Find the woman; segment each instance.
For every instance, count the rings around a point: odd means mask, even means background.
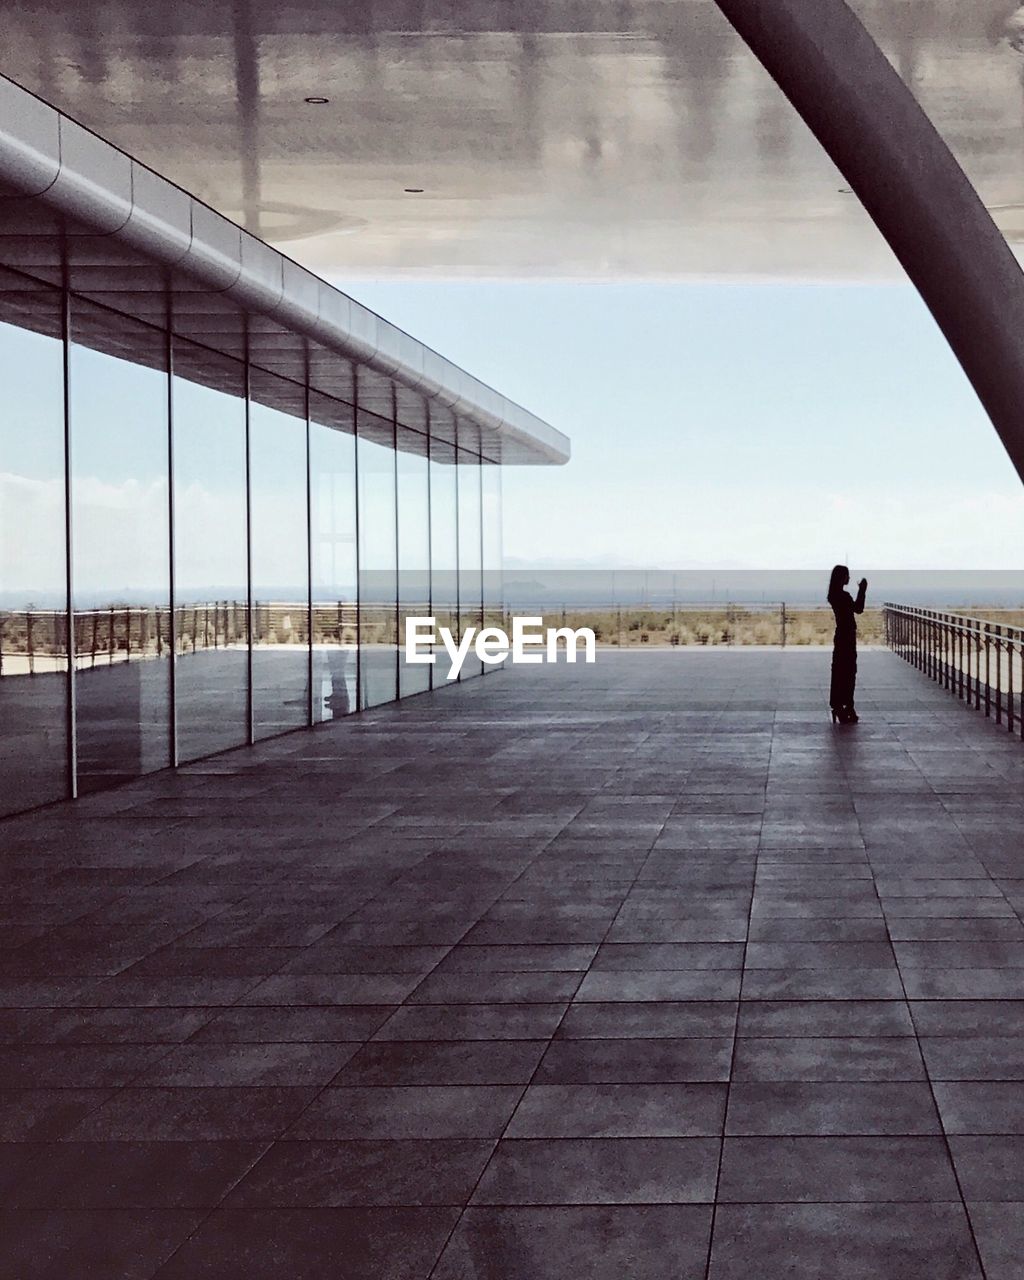
[[[846,565],[836,565],[832,571],[828,591],[828,601],[835,615],[836,625],[831,675],[830,701],[833,722],[847,724],[856,723],[859,719],[854,706],[854,694],[857,668],[856,645],[857,630],[855,616],[864,610],[867,580],[860,579],[856,600],[852,599],[845,589],[850,580],[850,573]]]

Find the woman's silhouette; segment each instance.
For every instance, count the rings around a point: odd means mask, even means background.
[[[855,615],[864,612],[867,579],[860,579],[856,600],[845,589],[851,578],[846,565],[837,565],[832,569],[827,598],[836,618],[836,625],[831,675],[830,702],[833,722],[838,721],[845,724],[856,723],[859,719],[854,706],[854,696],[857,666],[856,642],[857,632]]]

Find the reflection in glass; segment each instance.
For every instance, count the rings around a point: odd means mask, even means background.
[[[313,715],[315,723],[335,719],[356,710],[359,630],[356,543],[356,519],[354,410],[349,405],[311,392],[310,401],[310,446],[313,622]]]
[[[72,344],[70,355],[73,562],[78,782],[80,791],[94,790],[170,764],[170,663],[168,459],[168,387],[165,334],[73,297],[71,310]]]
[[[458,451],[458,467],[459,596],[460,635],[469,627],[480,628],[483,620],[482,548],[481,527],[481,469],[479,456],[460,447]],[[462,667],[460,678],[464,679],[481,673],[482,663],[471,649]]]
[[[501,468],[483,458],[481,463],[484,623],[486,627],[498,627],[506,630],[504,614]],[[484,666],[485,673],[500,670],[500,664]]]
[[[391,701],[397,697],[397,615],[396,483],[393,423],[361,410],[358,415],[359,568],[360,661],[361,707],[368,707]]]
[[[174,560],[175,586],[175,702],[179,761],[190,760],[248,742],[248,620],[245,379],[242,364],[175,338],[173,393]]]
[[[66,797],[69,789],[67,743],[67,609],[62,313],[59,292],[4,271],[0,275],[0,383],[4,402],[0,420],[0,751],[0,815]]]
[[[399,696],[403,697],[430,689],[430,669],[428,665],[411,664],[404,661],[405,617],[410,616],[430,616],[430,482],[427,438],[414,431],[399,427],[397,439],[398,549],[399,581]]]
[[[430,479],[431,573],[432,613],[439,627],[444,625],[455,635],[458,631],[458,510],[456,452],[454,444],[432,436],[430,443]],[[443,646],[437,646],[435,666],[429,668],[434,688],[445,686],[451,665],[449,657]]]
[[[253,729],[255,738],[265,738],[309,723],[310,691],[309,569],[307,443],[304,388],[255,368],[250,373],[250,511],[252,583],[252,675]]]

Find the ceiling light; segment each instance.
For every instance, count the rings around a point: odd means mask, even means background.
[[[421,194],[425,192],[423,188],[408,187],[404,189],[405,193],[414,194]]]
[[[306,104],[313,105],[325,105],[329,103],[329,98],[322,96],[309,96],[304,99]]]

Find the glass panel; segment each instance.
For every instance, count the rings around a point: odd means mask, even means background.
[[[254,736],[262,739],[309,723],[309,554],[307,444],[305,389],[256,368],[250,373],[250,504],[252,584],[252,663]]]
[[[67,796],[67,615],[63,361],[61,298],[59,292],[5,272],[0,274],[0,382],[4,400],[0,421],[0,745],[0,815]]]
[[[410,616],[428,616],[430,612],[430,507],[428,447],[426,437],[405,428],[399,428],[397,458],[399,601],[399,696],[403,697],[430,689],[430,666],[404,661],[405,617]]]
[[[502,493],[500,466],[482,459],[481,470],[483,557],[484,624],[488,627],[505,628],[503,580]],[[485,673],[499,670],[501,663],[484,666]]]
[[[457,473],[458,477],[459,583],[460,635],[469,627],[480,628],[482,624],[482,552],[481,529],[481,468],[478,456],[459,447]],[[464,679],[481,673],[482,664],[471,649],[462,666],[460,678]]]
[[[173,420],[175,618],[175,699],[179,761],[190,760],[248,742],[248,621],[245,378],[242,364],[175,338],[172,414]]]
[[[397,696],[397,627],[396,502],[394,436],[394,424],[360,410],[358,417],[360,660],[361,706],[368,707],[394,700]]]
[[[438,627],[446,627],[455,635],[458,631],[458,519],[456,451],[453,444],[433,436],[430,442],[430,467],[431,572],[432,612]],[[444,687],[451,665],[446,649],[439,644],[436,651],[436,663],[430,670],[434,687]]]
[[[311,516],[313,589],[313,715],[316,722],[332,720],[357,709],[358,636],[358,590],[357,579],[354,409],[350,406],[311,392],[310,403]]]
[[[170,662],[168,463],[168,384],[164,333],[77,299],[72,299],[71,432],[78,784],[81,791],[93,790],[170,764]]]

